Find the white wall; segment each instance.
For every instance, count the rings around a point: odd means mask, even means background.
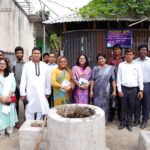
[[[33,35],[34,29],[34,23],[30,22],[25,14],[17,7],[13,1],[14,0],[0,0],[0,49],[4,50],[6,52],[14,52],[15,47],[18,46],[22,46],[24,49],[24,59],[27,60],[28,60],[28,56],[31,55],[32,48],[34,47],[34,39]]]

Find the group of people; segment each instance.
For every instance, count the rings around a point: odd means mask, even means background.
[[[117,109],[118,118],[120,122],[119,129],[123,129],[126,125],[129,131],[132,131],[132,125],[136,126],[140,123],[141,109],[142,111],[142,116],[141,129],[145,128],[149,118],[150,108],[150,101],[149,97],[150,93],[150,80],[149,76],[150,72],[150,58],[147,57],[148,51],[147,45],[140,45],[138,49],[140,57],[134,60],[134,52],[130,49],[126,49],[124,58],[122,55],[122,47],[118,44],[113,45],[113,56],[107,60],[105,54],[99,53],[96,58],[98,64],[92,68],[90,67],[87,56],[85,54],[81,54],[77,59],[76,65],[71,70],[68,65],[67,58],[64,56],[60,56],[57,60],[55,53],[43,54],[43,61],[41,61],[41,49],[37,48],[33,48],[32,53],[32,57],[29,62],[24,63],[23,56],[24,52],[22,47],[16,47],[15,50],[17,61],[11,64],[9,64],[2,51],[0,51],[0,124],[0,136],[1,138],[5,137],[5,129],[11,138],[13,135],[13,126],[19,127],[18,119],[19,111],[19,107],[18,103],[20,99],[24,102],[25,118],[27,120],[42,120],[44,115],[46,115],[51,107],[64,104],[76,103],[83,104],[92,104],[103,109],[105,113],[105,124],[107,125],[107,120],[113,121]],[[13,101],[16,97],[17,101]],[[56,65],[56,58],[58,63]],[[1,53],[3,54],[1,58]]]

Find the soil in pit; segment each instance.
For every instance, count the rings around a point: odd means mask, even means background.
[[[95,111],[93,109],[86,107],[73,106],[71,107],[65,107],[57,108],[57,114],[58,114],[63,117],[68,118],[82,118],[89,117],[95,114]]]

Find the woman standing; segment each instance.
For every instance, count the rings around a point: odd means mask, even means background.
[[[84,104],[88,104],[89,91],[88,88],[90,84],[90,80],[92,73],[92,71],[90,67],[89,68],[89,64],[88,61],[87,56],[82,54],[82,55],[79,56],[77,60],[76,67],[75,65],[72,69],[72,71],[75,81],[75,85],[76,85],[74,90],[73,91],[72,98],[72,102],[75,103]]]
[[[9,68],[8,62],[4,59],[6,58],[0,58],[0,138],[6,137],[5,136],[5,130],[6,128],[8,135],[9,133],[9,137],[12,137],[13,135],[13,127],[14,127],[16,122],[18,122],[17,114],[16,112],[15,103],[8,103],[10,102],[10,98],[15,94],[12,93],[14,93],[16,88],[16,84],[15,80],[14,75],[13,73],[10,73]]]
[[[106,64],[106,58],[104,54],[99,54],[98,53],[97,58],[98,65],[93,68],[92,78],[91,82],[90,95],[91,99],[93,96],[93,104],[103,109],[105,113],[105,120],[106,120],[105,124],[107,124],[109,109],[110,96],[116,96],[116,90],[115,73],[115,67]],[[111,94],[111,85],[112,83],[112,88],[113,92]]]
[[[74,87],[74,81],[73,76],[71,71],[67,65],[67,61],[66,57],[62,56],[61,55],[58,59],[58,68],[57,68],[53,70],[51,76],[52,80],[52,84],[54,91],[53,89],[54,101],[54,106],[60,105],[63,104],[69,104],[70,102],[70,92]]]

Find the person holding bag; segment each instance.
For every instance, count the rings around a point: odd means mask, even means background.
[[[72,68],[72,72],[75,80],[75,85],[76,85],[73,91],[72,96],[72,102],[75,103],[84,104],[88,104],[89,102],[89,91],[90,81],[92,73],[92,71],[89,65],[88,59],[86,55],[82,54],[77,58],[77,62],[76,65]]]
[[[15,80],[14,75],[13,73],[10,73],[8,62],[4,59],[6,58],[0,58],[0,138],[4,138],[5,136],[5,129],[9,135],[9,137],[12,137],[13,135],[13,127],[14,127],[16,122],[18,122],[18,119],[15,106],[16,98],[14,94],[16,88],[16,84]]]
[[[53,89],[54,102],[54,106],[65,104],[69,104],[71,103],[70,98],[71,92],[74,88],[74,79],[71,71],[67,64],[67,60],[66,57],[62,56],[61,55],[58,59],[58,68],[57,68],[53,70],[51,76],[52,84],[54,91]]]

